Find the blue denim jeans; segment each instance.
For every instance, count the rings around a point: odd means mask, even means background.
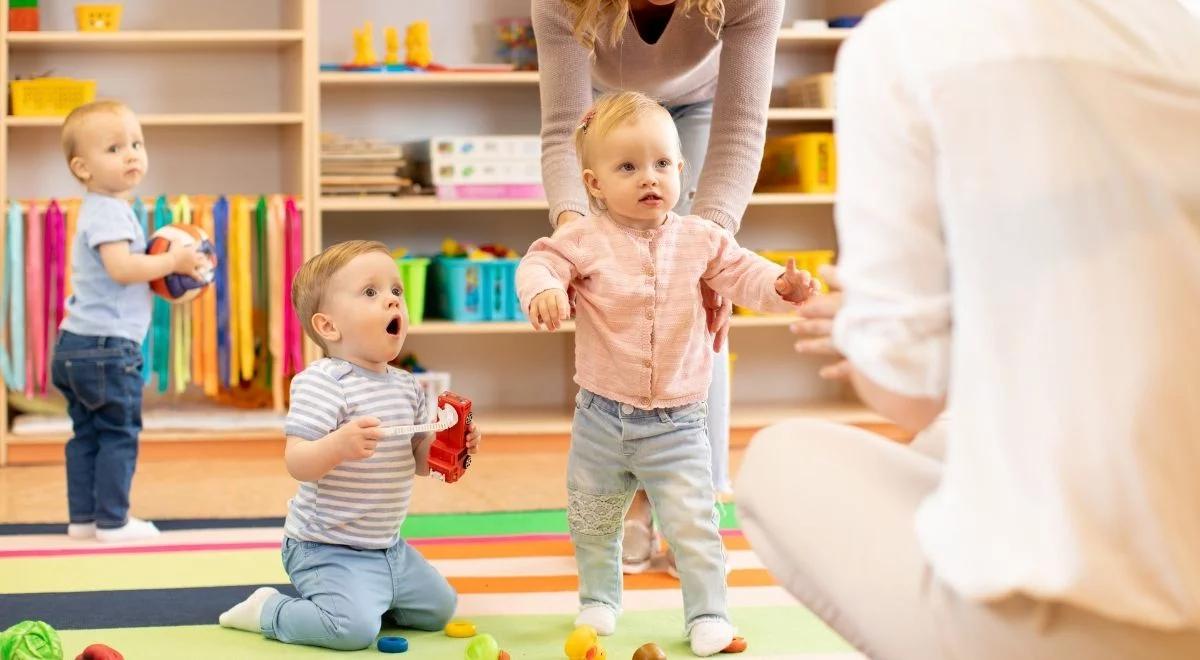
[[[400,627],[432,631],[442,630],[454,614],[457,603],[457,594],[443,576],[402,538],[386,550],[357,549],[344,546],[297,540],[285,537],[282,548],[283,564],[301,599],[276,594],[268,599],[261,614],[260,625],[264,636],[284,642],[324,647],[339,650],[365,649],[374,642],[382,624],[381,617],[386,614]]]
[[[580,577],[581,607],[602,605],[620,613],[622,584],[620,553],[623,517],[639,482],[645,489],[659,519],[663,533],[674,550],[681,581],[688,632],[698,620],[714,618],[728,620],[724,546],[720,537],[710,466],[710,450],[706,432],[707,406],[704,402],[673,408],[642,410],[581,390],[577,397],[568,464],[568,520]]]
[[[110,529],[123,526],[128,520],[129,497],[138,451],[138,436],[142,427],[142,354],[138,343],[122,338],[77,335],[63,330],[56,341],[51,367],[52,384],[66,397],[74,434],[65,447],[69,518],[71,523],[95,523],[99,528]]]

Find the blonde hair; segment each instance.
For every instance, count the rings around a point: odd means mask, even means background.
[[[576,40],[590,52],[594,52],[596,43],[600,38],[602,28],[608,26],[607,46],[616,46],[627,23],[630,12],[630,0],[562,0],[574,12],[573,21],[573,33]],[[678,14],[686,17],[692,8],[697,8],[704,19],[706,28],[715,38],[719,38],[725,15],[724,0],[675,0],[680,5]]]
[[[682,151],[678,135],[668,110],[655,100],[640,92],[633,91],[610,92],[599,97],[583,117],[574,132],[574,146],[582,168],[586,169],[588,164],[587,153],[594,140],[602,139],[618,127],[635,121],[644,116],[658,114],[667,119],[672,131],[675,131],[675,140],[677,151]],[[593,211],[604,210],[602,204],[589,193],[589,203]]]
[[[77,155],[76,151],[78,146],[80,128],[88,117],[107,112],[112,113],[128,112],[132,114],[132,110],[125,104],[119,101],[111,100],[99,100],[78,107],[71,111],[64,120],[61,133],[61,144],[69,169],[71,166],[71,162]],[[72,175],[75,175],[72,168]]]
[[[292,304],[306,334],[326,352],[328,348],[313,326],[312,319],[315,314],[320,312],[327,286],[334,274],[358,256],[375,252],[391,255],[385,244],[376,241],[352,240],[333,245],[305,262],[297,272],[292,285]]]

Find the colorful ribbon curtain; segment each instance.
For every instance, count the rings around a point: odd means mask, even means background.
[[[188,304],[172,305],[154,295],[151,324],[142,348],[145,365],[145,382],[163,393],[182,393],[194,387],[208,397],[225,402],[285,408],[287,378],[303,369],[302,334],[291,308],[291,283],[303,260],[303,217],[294,199],[283,195],[210,197],[181,195],[172,200],[163,195],[151,200],[134,200],[133,212],[148,234],[173,222],[198,225],[212,238],[218,259],[214,285]],[[0,371],[8,388],[31,397],[48,393],[50,355],[69,295],[73,242],[78,219],[79,200],[29,200],[7,204],[0,244],[3,261],[3,281],[0,292]]]

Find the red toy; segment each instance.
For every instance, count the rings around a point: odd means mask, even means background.
[[[471,462],[466,445],[467,429],[472,420],[471,401],[450,391],[446,391],[439,396],[438,405],[439,409],[449,404],[456,412],[458,419],[454,425],[442,431],[437,432],[429,452],[429,465],[434,476],[448,483],[454,483],[464,474]]]

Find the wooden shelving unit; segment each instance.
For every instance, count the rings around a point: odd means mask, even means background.
[[[62,51],[139,50],[176,50],[226,48],[271,50],[304,44],[305,36],[304,30],[171,30],[100,32],[55,31],[19,32],[8,34],[6,40],[13,51],[51,50]]]
[[[143,30],[98,33],[52,30],[30,33],[7,32],[7,0],[0,0],[0,80],[9,81],[12,58],[78,58],[94,54],[105,57],[138,56],[137,66],[155,67],[154,56],[185,53],[192,57],[235,53],[259,63],[272,62],[280,66],[278,107],[261,112],[214,112],[185,107],[140,115],[147,128],[241,127],[280,144],[279,166],[288,191],[306,208],[305,255],[316,254],[327,235],[324,224],[330,214],[383,213],[393,216],[388,222],[404,223],[408,213],[469,214],[474,211],[525,213],[530,223],[545,223],[546,200],[480,201],[444,201],[431,197],[391,198],[348,198],[319,196],[319,136],[323,125],[322,97],[346,93],[377,102],[403,104],[410,99],[462,90],[464,103],[476,101],[501,88],[528,90],[530,112],[536,112],[537,72],[487,72],[459,71],[422,74],[387,74],[320,71],[320,39],[348,40],[350,36],[322,31],[321,0],[279,0],[281,12],[275,25],[243,29]],[[566,405],[520,407],[484,405],[478,406],[492,435],[564,434],[570,429],[570,408]],[[735,403],[732,425],[746,430],[798,415],[858,423],[880,421],[855,404],[838,402],[792,405]],[[0,116],[0,200],[7,199],[9,175],[30,153],[10,153],[13,143],[24,144],[61,125],[61,118]],[[463,324],[432,320],[412,327],[412,335],[417,341],[472,342],[533,333],[527,322]],[[805,32],[784,29],[777,44],[782,57],[834,54],[850,31]],[[793,207],[824,218],[834,203],[833,195],[755,194],[750,206],[790,213]],[[154,443],[279,439],[280,431],[267,429],[238,432],[145,432],[143,442]],[[770,108],[767,118],[774,123],[827,123],[835,120],[834,111],[791,108]],[[65,434],[14,436],[0,423],[0,466],[6,462],[9,447],[32,447],[65,442]],[[785,328],[790,317],[734,317],[735,337],[756,328]],[[0,386],[0,421],[7,418],[8,396]],[[8,84],[0,88],[0,107],[8,108]],[[236,187],[237,169],[230,169],[231,188]],[[310,344],[305,353],[310,360],[317,355]],[[570,373],[563,375],[564,388],[570,388]],[[780,351],[786,351],[789,343],[783,336]],[[382,90],[364,97],[362,90]],[[63,66],[61,73],[71,75],[70,66]],[[5,221],[0,213],[0,237]],[[100,75],[101,94],[106,80]],[[574,332],[570,323],[562,332]]]
[[[264,137],[277,141],[280,156],[278,166],[285,190],[307,208],[314,207],[318,134],[316,125],[318,92],[317,24],[318,0],[281,0],[277,29],[133,30],[110,33],[93,33],[70,31],[8,32],[8,1],[0,1],[0,79],[5,83],[0,90],[0,108],[8,109],[8,84],[13,57],[66,58],[133,53],[148,67],[154,67],[153,55],[182,52],[199,58],[208,53],[238,53],[240,57],[278,67],[279,108],[268,112],[191,112],[184,106],[176,112],[141,114],[139,118],[148,129],[159,127],[244,127],[264,131]],[[0,200],[7,200],[10,171],[35,154],[9,152],[17,134],[34,129],[59,129],[61,117],[20,117],[0,115]],[[243,430],[235,432],[148,432],[141,438],[147,442],[196,442],[218,440],[244,441],[279,437],[279,431]],[[66,434],[19,436],[11,433],[7,423],[8,389],[0,387],[0,466],[7,462],[10,447],[23,447],[66,442]],[[305,254],[311,254],[320,246],[320,237],[311,226],[305,238]],[[240,186],[237,170],[229,170],[228,189],[235,190]],[[98,82],[102,95],[106,79],[100,75]],[[0,236],[6,219],[0,213]]]
[[[326,212],[401,212],[432,211],[505,211],[546,210],[548,206],[546,200],[440,200],[432,196],[407,197],[320,197],[321,209]],[[814,195],[794,193],[758,193],[751,197],[750,206],[828,206],[834,203],[834,195]]]
[[[277,113],[192,113],[144,114],[139,116],[140,123],[145,127],[182,126],[200,127],[207,126],[271,126],[302,125],[305,121],[305,114],[298,112],[281,112]],[[60,128],[62,124],[62,117],[23,117],[7,116],[4,121],[6,126],[16,129],[25,128]]]

